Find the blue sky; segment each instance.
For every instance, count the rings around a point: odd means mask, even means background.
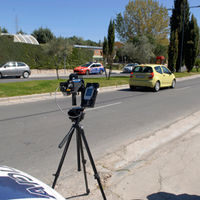
[[[95,41],[103,40],[104,36],[106,36],[109,22],[111,18],[114,19],[117,13],[125,11],[125,6],[128,4],[129,0],[69,0],[0,0],[0,26],[5,28],[11,33],[16,33],[16,20],[17,18],[18,30],[21,29],[28,34],[31,34],[34,30],[40,28],[38,27],[48,28],[57,36],[70,37],[75,35],[84,39],[89,39]],[[168,8],[172,8],[175,0],[158,0],[158,2]],[[200,27],[200,8],[194,8],[196,9],[191,9],[191,13],[193,13],[197,19],[199,25]],[[190,6],[200,5],[200,0],[189,0]],[[169,16],[171,13],[169,10]]]

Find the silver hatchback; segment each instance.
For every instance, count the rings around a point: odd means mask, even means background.
[[[30,67],[26,64],[22,62],[18,62],[12,61],[13,62],[8,62],[0,66],[0,78],[8,76],[14,76],[18,78],[20,78],[22,75],[24,78],[28,78],[31,73]]]

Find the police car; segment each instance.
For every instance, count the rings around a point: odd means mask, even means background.
[[[44,199],[53,200],[65,200],[65,198],[63,197],[50,187],[33,177],[21,171],[5,166],[1,166],[0,164],[0,200],[33,200],[31,199],[38,200],[46,200]]]

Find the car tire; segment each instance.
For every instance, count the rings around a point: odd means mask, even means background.
[[[29,76],[29,72],[25,71],[23,74],[24,79],[25,78],[28,78]]]
[[[131,91],[137,90],[136,89],[136,87],[132,85],[129,86]]]
[[[86,71],[86,75],[89,75],[90,74],[89,71]]]
[[[170,89],[171,87],[172,89],[175,88],[176,84],[176,80],[174,78],[172,82]]]
[[[0,72],[0,79],[3,78],[2,74]]]
[[[160,82],[158,80],[155,84],[154,89],[153,87],[154,91],[154,92],[158,92],[160,89]]]
[[[100,70],[99,74],[102,75],[103,74],[103,70]]]

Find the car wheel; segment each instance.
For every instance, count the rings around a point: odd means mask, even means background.
[[[103,70],[100,70],[99,74],[102,75],[103,74]]]
[[[154,87],[154,91],[157,92],[160,90],[160,83],[161,82],[157,81]]]
[[[0,79],[3,78],[2,74],[0,72]]]
[[[28,78],[29,76],[29,74],[26,70],[23,74],[24,79],[25,78]]]
[[[171,85],[171,88],[175,88],[176,84],[176,80],[174,78]]]
[[[129,86],[131,91],[137,90],[136,89],[136,87],[132,85]]]
[[[86,71],[86,75],[89,75],[90,74],[89,71]]]

